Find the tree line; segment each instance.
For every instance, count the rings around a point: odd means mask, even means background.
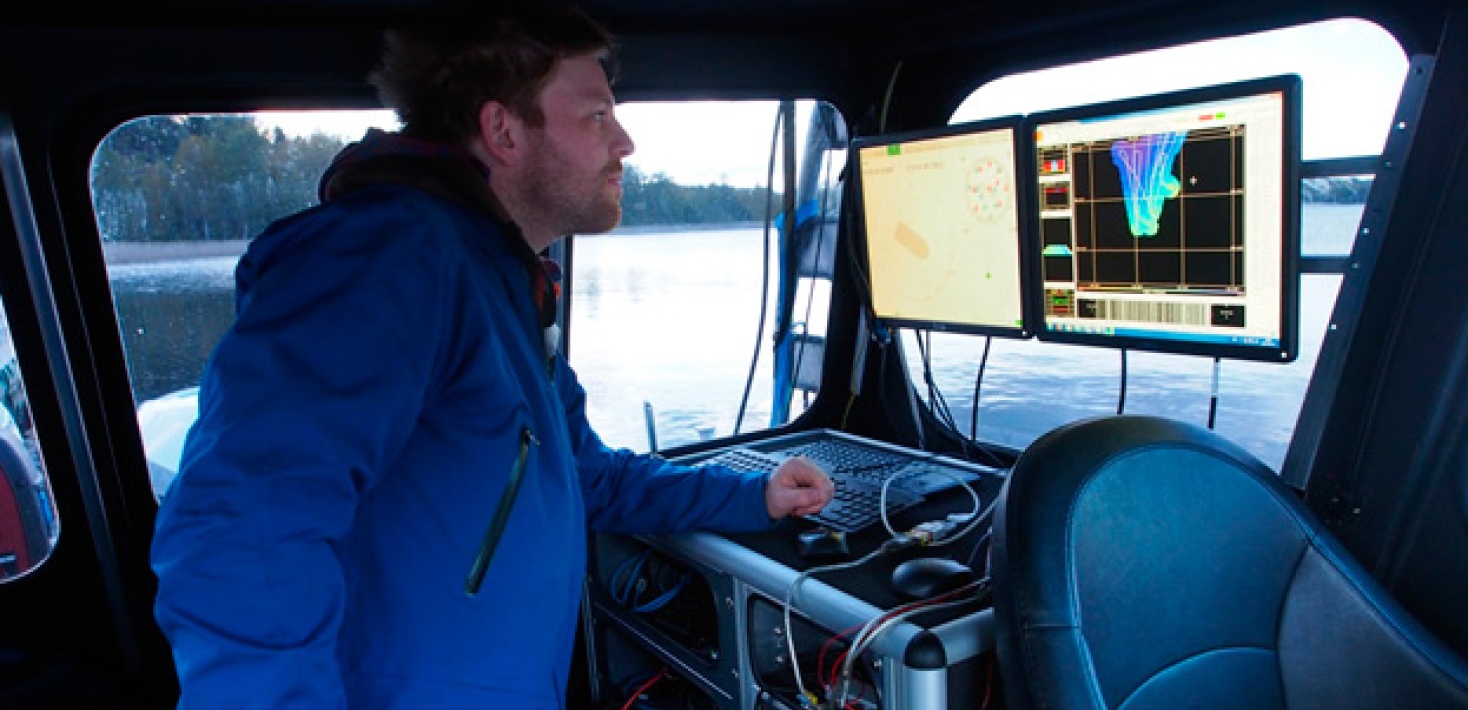
[[[316,204],[318,179],[346,141],[322,133],[304,137],[288,136],[278,129],[262,131],[251,117],[240,115],[152,116],[132,121],[111,132],[98,149],[92,174],[94,206],[104,241],[146,242],[250,239],[271,221]],[[630,163],[624,172],[623,225],[636,226],[758,222],[765,218],[767,199],[765,190],[717,184],[694,186],[679,184],[663,173],[648,174]],[[1363,203],[1372,181],[1362,177],[1335,177],[1303,181],[1301,191],[1304,202]],[[772,205],[778,210],[780,196],[774,195]]]
[[[250,239],[271,221],[317,204],[318,179],[347,141],[321,133],[305,137],[288,136],[279,129],[262,130],[251,117],[239,115],[155,116],[134,120],[113,131],[98,148],[92,174],[94,207],[104,241],[152,242]],[[629,164],[624,173],[623,225],[634,226],[753,222],[765,218],[765,190],[724,185],[693,186],[677,184],[664,173],[648,174]]]
[[[99,147],[94,159],[92,175],[94,208],[104,241],[158,242],[188,240],[230,240],[251,238],[272,220],[316,203],[316,180],[343,143],[325,135],[291,139],[278,130],[268,136],[247,116],[155,116],[134,120],[113,131]]]
[[[1311,179],[1302,181],[1301,190],[1302,202],[1313,203],[1360,204],[1365,202],[1372,184],[1372,178],[1349,176],[1347,177],[1332,177]]]

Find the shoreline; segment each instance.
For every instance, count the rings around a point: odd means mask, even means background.
[[[240,257],[249,245],[249,240],[218,240],[213,241],[163,242],[104,242],[103,247],[106,263],[111,265],[223,257]]]
[[[689,232],[722,231],[763,228],[764,223],[760,221],[748,221],[746,222],[732,222],[662,225],[641,225],[629,226],[621,225],[608,232],[597,234],[576,235],[579,237],[588,238],[603,236],[630,235],[649,233],[663,233],[683,231]]]
[[[106,262],[112,265],[224,257],[237,258],[245,252],[250,240],[217,240],[211,241],[163,242],[103,242],[103,248]],[[594,238],[604,236],[623,236],[643,234],[663,234],[677,232],[711,232],[762,228],[762,222],[737,222],[731,223],[620,226],[604,234],[576,235],[581,238]]]

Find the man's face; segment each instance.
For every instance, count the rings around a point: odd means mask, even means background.
[[[622,159],[633,153],[633,143],[614,116],[614,98],[600,63],[593,54],[559,60],[539,98],[545,121],[541,128],[527,128],[532,154],[526,165],[524,193],[548,224],[554,225],[557,235],[606,232],[616,226],[621,219]]]

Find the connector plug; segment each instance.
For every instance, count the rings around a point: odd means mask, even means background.
[[[914,539],[921,545],[928,545],[941,540],[957,528],[959,524],[951,520],[936,520],[922,523],[914,527],[905,533],[906,537]]]
[[[908,534],[903,534],[896,537],[884,541],[879,549],[880,552],[886,554],[917,546],[923,544],[921,540]]]

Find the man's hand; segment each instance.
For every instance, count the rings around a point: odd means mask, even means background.
[[[769,478],[766,490],[767,511],[772,519],[779,519],[790,515],[803,516],[819,512],[833,497],[834,485],[827,474],[810,459],[803,457],[794,457],[782,463]]]

